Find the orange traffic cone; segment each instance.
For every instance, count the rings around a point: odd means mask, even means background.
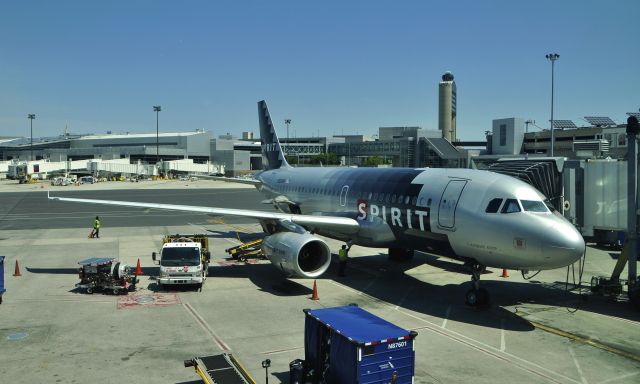
[[[15,270],[13,276],[18,277],[22,276],[20,272],[19,264],[18,260],[16,260],[15,265]]]
[[[137,266],[135,272],[135,274],[136,276],[143,275],[143,273],[141,269],[140,263],[140,259],[138,258],[137,262]]]
[[[509,276],[508,271],[507,269],[503,269],[502,272],[502,273],[501,277],[504,278],[508,278]]]
[[[311,300],[319,300],[319,298],[317,286],[316,280],[314,280],[313,290],[311,298]]]

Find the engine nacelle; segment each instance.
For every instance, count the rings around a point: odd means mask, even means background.
[[[280,232],[275,234],[265,237],[262,246],[263,253],[273,264],[288,275],[298,277],[315,278],[321,275],[329,268],[331,261],[331,252],[327,243],[323,240],[308,233],[301,234],[289,232]]]

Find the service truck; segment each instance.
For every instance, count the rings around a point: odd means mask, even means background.
[[[163,238],[163,244],[159,258],[155,251],[152,254],[153,261],[159,264],[159,275],[157,279],[158,288],[162,289],[166,285],[192,285],[201,290],[208,274],[208,270],[210,258],[210,253],[208,247],[208,237],[202,234],[192,235],[168,235]]]

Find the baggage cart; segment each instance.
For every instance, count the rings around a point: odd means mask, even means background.
[[[290,376],[297,379],[293,382],[306,383],[330,383],[335,384],[378,383],[413,384],[415,369],[415,359],[414,342],[417,332],[405,330],[354,305],[311,310],[305,308],[305,362],[296,361],[292,362]],[[301,364],[304,368],[303,380],[299,380]]]
[[[81,281],[75,285],[77,288],[84,289],[86,293],[91,294],[98,290],[111,292],[115,295],[135,290],[135,286],[138,281],[137,277],[133,272],[133,268],[123,263],[121,263],[115,258],[89,258],[79,262],[79,277]]]

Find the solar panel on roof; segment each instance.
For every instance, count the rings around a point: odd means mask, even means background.
[[[585,120],[586,120],[591,124],[595,126],[615,126],[616,124],[613,120],[608,117],[587,116],[585,116]]]
[[[555,128],[562,129],[573,128],[577,128],[577,126],[570,120],[553,120],[553,127]]]

